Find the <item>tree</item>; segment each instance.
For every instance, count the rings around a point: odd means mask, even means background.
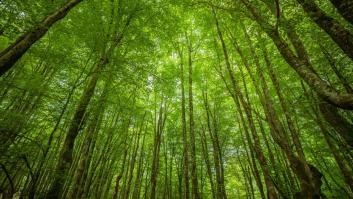
[[[31,46],[35,43],[42,37],[43,37],[48,30],[53,25],[58,21],[66,16],[72,8],[73,8],[83,0],[69,0],[59,9],[47,16],[43,21],[39,23],[34,27],[26,33],[18,38],[15,42],[3,51],[1,52],[0,57],[0,74],[1,76],[14,65]]]

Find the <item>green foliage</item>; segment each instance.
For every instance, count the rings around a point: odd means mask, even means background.
[[[94,93],[83,116],[73,148],[73,162],[69,171],[61,198],[72,198],[76,194],[81,194],[76,198],[112,198],[119,188],[118,198],[133,198],[133,194],[139,194],[139,198],[150,195],[152,170],[155,148],[158,144],[156,134],[160,124],[160,113],[166,117],[159,144],[156,198],[182,198],[183,186],[183,170],[189,169],[191,191],[191,179],[190,136],[188,139],[190,166],[183,163],[181,76],[184,77],[187,135],[189,136],[189,62],[188,51],[190,47],[193,75],[193,99],[196,142],[196,154],[199,191],[203,198],[212,198],[211,180],[216,185],[220,180],[216,179],[217,174],[216,153],[221,154],[221,165],[228,198],[261,198],[261,191],[256,180],[260,180],[266,194],[267,190],[262,164],[255,149],[255,138],[250,129],[252,120],[260,142],[258,146],[264,155],[277,194],[291,198],[300,190],[300,177],[296,175],[290,162],[275,138],[273,124],[266,105],[271,103],[294,156],[299,156],[295,148],[288,121],[288,115],[292,120],[305,156],[305,161],[314,166],[323,174],[321,190],[329,198],[350,198],[353,194],[351,188],[342,172],[342,164],[352,175],[352,148],[341,137],[336,126],[325,120],[319,110],[320,98],[287,63],[272,40],[264,32],[241,1],[143,0],[138,1],[122,0],[87,0],[79,4],[63,19],[54,24],[45,35],[30,48],[5,75],[0,77],[0,161],[3,171],[0,175],[0,196],[20,192],[26,198],[35,185],[36,198],[45,195],[52,182],[69,127],[92,77],[96,66],[114,43],[114,39],[122,35],[122,39],[107,58],[107,63],[100,73]],[[288,43],[291,50],[295,51],[295,46],[290,41],[287,27],[290,22],[308,54],[309,60],[318,76],[339,92],[346,92],[342,79],[352,86],[353,63],[327,34],[310,19],[296,1],[279,1],[281,14],[278,19],[274,0],[250,1],[271,25],[278,25],[279,35]],[[46,16],[64,4],[67,0],[30,0],[0,1],[0,51],[5,49]],[[319,5],[331,16],[336,18],[353,33],[352,25],[340,16],[328,0],[319,0]],[[224,51],[217,29],[215,16],[219,22],[219,29],[223,36],[229,60],[225,60]],[[352,111],[339,110],[339,115],[353,125]],[[269,97],[265,97],[260,72],[268,87]],[[273,71],[273,75],[266,64],[264,49],[266,49]],[[237,106],[236,101],[240,92],[244,97],[245,103]],[[239,90],[233,89],[232,74]],[[237,50],[235,40],[243,53],[242,58]],[[278,88],[270,76],[277,76]],[[220,149],[214,144],[217,134]],[[329,132],[329,138],[325,137],[324,128]],[[132,16],[129,26],[123,25]],[[260,177],[256,179],[255,166]],[[229,61],[231,72],[226,69]],[[244,60],[249,63],[249,68],[244,64]],[[181,75],[181,64],[185,71]],[[283,109],[283,102],[289,110]],[[278,92],[285,98],[280,99]],[[210,165],[205,162],[208,157]],[[253,53],[250,44],[255,48]],[[250,110],[251,116],[245,113]]]

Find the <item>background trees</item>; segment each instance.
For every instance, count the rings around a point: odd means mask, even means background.
[[[1,56],[14,49],[18,42],[30,34],[41,35],[31,41],[10,64],[6,62],[0,80],[0,167],[0,193],[3,198],[11,198],[17,195],[27,198],[346,198],[353,197],[352,127],[352,61],[349,51],[350,36],[353,32],[350,19],[350,1],[305,0],[291,1],[234,0],[210,1],[139,1],[117,0],[91,1],[61,1],[7,1],[1,2],[0,39]],[[41,21],[59,10],[60,17],[47,26]],[[68,4],[73,5],[60,12]]]

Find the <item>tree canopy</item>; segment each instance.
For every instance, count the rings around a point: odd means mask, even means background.
[[[0,198],[74,198],[140,198],[231,199],[235,198],[288,199],[353,198],[353,0],[51,0],[0,0]]]

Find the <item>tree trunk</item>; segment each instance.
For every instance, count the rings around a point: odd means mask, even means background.
[[[150,197],[151,199],[155,199],[156,198],[156,194],[157,180],[159,169],[159,157],[161,141],[163,132],[164,132],[164,127],[166,119],[166,107],[162,107],[167,105],[163,105],[163,101],[160,105],[159,114],[158,113],[158,118],[156,118],[157,122],[157,124],[155,124],[154,141],[154,145],[152,161],[151,174],[151,193]]]
[[[218,198],[222,198],[226,199],[227,197],[224,182],[223,162],[222,157],[221,148],[219,143],[218,134],[218,128],[216,118],[216,113],[212,114],[210,111],[208,101],[208,97],[207,93],[203,93],[204,102],[205,110],[206,110],[207,124],[208,130],[211,138],[213,149],[213,153],[214,165],[216,173],[217,190],[217,194]],[[212,119],[213,125],[213,129],[212,127],[210,118]]]
[[[193,87],[192,70],[193,72],[192,65],[192,45],[189,37],[188,42],[188,55],[189,75],[189,132],[190,136],[191,152],[192,168],[191,166],[192,184],[192,198],[194,199],[198,199],[200,198],[199,194],[198,185],[197,171],[196,158],[196,144],[194,128],[193,107]]]
[[[328,15],[312,0],[297,0],[302,6],[304,10],[311,19],[327,33],[338,46],[342,49],[345,54],[353,60],[353,36],[340,22],[333,18]],[[349,13],[351,14],[353,10],[352,9]],[[346,6],[344,6],[348,9],[350,7]]]
[[[142,181],[143,173],[143,162],[145,154],[144,149],[145,143],[145,139],[146,133],[144,133],[142,144],[142,146],[140,150],[139,159],[136,177],[134,188],[132,196],[132,198],[140,198],[140,193]]]
[[[233,72],[230,65],[228,53],[226,45],[221,31],[219,25],[217,18],[215,16],[217,32],[221,43],[226,64],[226,67],[229,74],[234,91],[237,95],[233,94],[232,96],[237,106],[237,109],[241,118],[242,123],[245,130],[247,134],[247,140],[249,144],[250,149],[252,148],[255,150],[256,156],[260,163],[262,169],[264,173],[265,182],[269,193],[267,194],[272,198],[277,198],[277,195],[275,191],[274,186],[270,178],[270,175],[267,163],[261,148],[260,143],[253,120],[251,109],[249,102],[246,102],[237,84],[233,75]],[[241,106],[243,106],[245,112],[249,123],[250,129],[252,133],[255,144],[253,147],[249,134],[245,128],[246,128],[245,120],[243,119],[243,115],[241,111]],[[244,62],[247,60],[245,60],[241,51],[238,47],[237,49],[240,54],[245,65],[249,64]],[[254,167],[257,165],[254,161]],[[262,198],[265,198],[262,192]],[[259,172],[255,172],[255,174]],[[261,179],[257,179],[258,181]]]
[[[204,159],[206,165],[207,173],[210,183],[211,188],[212,196],[213,199],[216,199],[215,188],[214,184],[212,171],[210,161],[208,155],[207,139],[204,128],[202,131],[201,143],[202,141],[202,148]]]
[[[105,113],[104,112],[107,95],[109,91],[109,87],[111,78],[111,74],[109,78],[109,79],[106,80],[103,92],[100,97],[99,102],[98,100],[99,105],[95,108],[95,110],[93,114],[93,118],[91,119],[91,123],[88,129],[87,135],[83,144],[83,146],[81,150],[81,157],[76,174],[76,178],[75,182],[73,186],[74,186],[71,197],[69,198],[75,198],[80,195],[76,195],[80,192],[79,190],[82,184],[83,177],[86,170],[86,168],[89,164],[90,157],[88,154],[94,140],[92,139],[96,138],[96,133],[97,135],[100,127],[101,116]]]
[[[353,190],[353,176],[352,172],[350,172],[345,163],[343,158],[338,150],[338,149],[334,144],[331,139],[329,133],[319,119],[316,119],[316,120],[319,125],[321,129],[325,139],[340,169],[342,176],[343,176],[346,183],[349,187],[352,192]]]
[[[23,54],[37,41],[44,36],[51,26],[61,19],[65,17],[69,12],[69,11],[83,0],[68,0],[62,7],[46,17],[43,21],[38,24],[29,31],[16,40],[16,42],[0,53],[0,77],[15,64],[18,59],[20,59]]]
[[[330,54],[324,47],[325,46],[320,45],[322,51],[324,55],[328,61],[332,69],[343,86],[348,93],[353,93],[353,89],[350,84],[346,77],[342,74],[337,65],[335,60]]]
[[[118,175],[117,176],[115,184],[114,194],[113,195],[113,199],[117,199],[119,195],[120,191],[120,180],[122,179],[124,171],[125,171],[125,165],[127,157],[128,151],[128,145],[125,145],[126,149],[125,147],[123,158],[122,164]]]
[[[141,125],[136,136],[137,136],[135,143],[135,145],[132,151],[132,153],[130,165],[128,179],[127,183],[127,187],[125,191],[125,197],[123,198],[129,198],[130,190],[131,185],[133,177],[133,173],[135,166],[137,153],[140,145],[140,136],[143,129],[144,124],[144,120],[146,113],[145,114],[142,120]]]
[[[255,7],[247,0],[242,0],[243,3],[251,13],[254,18],[261,27],[267,34],[272,40],[281,54],[289,65],[293,68],[314,91],[325,100],[337,107],[344,109],[353,110],[353,94],[343,93],[339,93],[326,82],[319,77],[309,62],[298,57],[295,54],[290,47],[280,35],[279,31],[275,27],[271,25],[263,18]]]
[[[32,178],[32,180],[30,184],[31,185],[29,189],[28,194],[29,199],[34,199],[35,197],[38,182],[45,162],[54,138],[54,135],[57,130],[58,129],[64,115],[71,100],[72,96],[74,93],[77,87],[78,82],[82,75],[83,71],[81,73],[74,83],[74,85],[70,90],[68,94],[64,105],[61,111],[56,123],[49,136],[46,147],[43,153],[43,156],[36,172],[35,173],[34,178]]]
[[[184,68],[183,51],[179,51],[180,61],[180,72],[181,88],[182,102],[181,106],[182,112],[182,126],[183,146],[183,170],[184,188],[184,192],[183,198],[188,199],[189,199],[189,170],[188,143],[187,138],[186,123],[185,98],[184,79]]]
[[[62,148],[60,154],[59,160],[56,168],[53,183],[50,188],[48,192],[47,197],[55,199],[55,198],[59,198],[63,188],[65,181],[67,177],[66,175],[70,168],[72,163],[72,156],[75,139],[79,132],[85,113],[90,101],[94,94],[94,93],[100,73],[102,69],[107,62],[107,58],[102,58],[99,63],[95,67],[94,72],[87,86],[82,95],[74,116],[72,120]]]

